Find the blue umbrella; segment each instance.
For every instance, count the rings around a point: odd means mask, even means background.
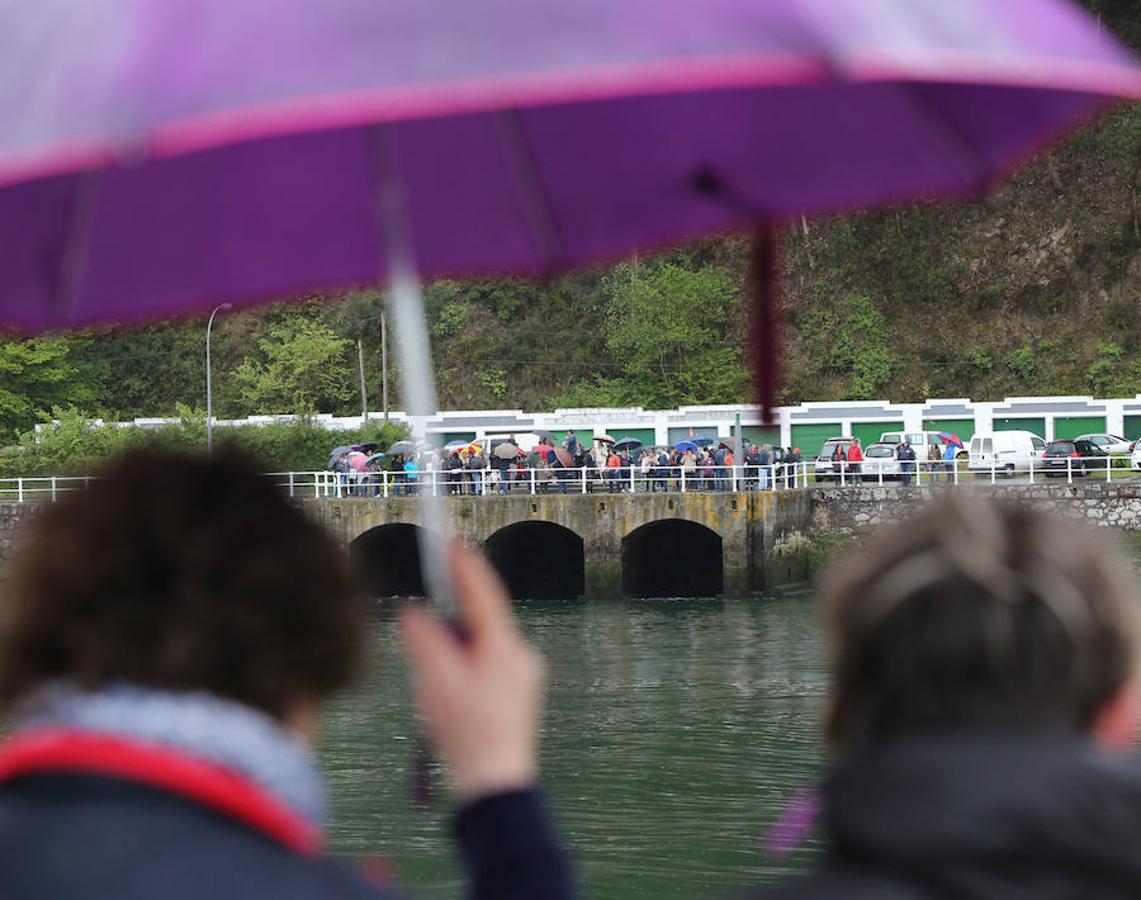
[[[676,450],[684,452],[689,451],[696,452],[699,448],[695,442],[691,440],[683,440],[675,445]]]

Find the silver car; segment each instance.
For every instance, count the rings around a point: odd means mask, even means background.
[[[1106,433],[1082,434],[1075,440],[1088,440],[1110,455],[1127,455],[1132,453],[1135,442],[1122,437]]]
[[[896,457],[897,444],[878,442],[868,445],[863,452],[864,459],[862,467],[862,473],[865,482],[884,480],[899,480],[901,473],[901,463]]]

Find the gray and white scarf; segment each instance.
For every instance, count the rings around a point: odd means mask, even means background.
[[[204,692],[173,692],[118,683],[87,692],[64,681],[55,681],[35,691],[15,710],[13,729],[65,728],[124,738],[192,755],[243,775],[320,830],[326,827],[328,812],[326,791],[310,745],[265,712]]]

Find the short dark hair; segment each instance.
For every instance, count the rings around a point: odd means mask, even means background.
[[[1135,674],[1138,641],[1136,589],[1107,541],[1074,522],[1022,505],[969,497],[958,491],[926,507],[916,518],[884,530],[826,578],[823,591],[828,617],[833,687],[828,733],[834,747],[849,752],[875,742],[919,734],[970,730],[1088,732],[1097,714]]]
[[[231,453],[208,459],[149,450],[130,453],[109,464],[84,490],[67,494],[35,515],[18,549],[0,624],[0,701],[10,705],[49,680],[65,679],[87,690],[115,681],[178,691],[202,690],[235,700],[284,718],[299,701],[315,701],[354,680],[361,668],[366,619],[364,600],[352,587],[345,553],[323,528],[304,514],[246,460]]]

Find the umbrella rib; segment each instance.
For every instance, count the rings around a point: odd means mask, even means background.
[[[987,161],[962,131],[949,119],[933,109],[928,98],[919,87],[911,83],[896,83],[897,90],[916,113],[925,133],[938,148],[967,176],[974,187],[982,190],[988,181],[988,168]]]
[[[64,244],[60,257],[56,281],[51,299],[51,316],[62,325],[71,319],[78,298],[80,285],[87,263],[89,246],[100,179],[100,170],[91,170],[76,175],[75,197],[72,202]]]
[[[497,111],[494,115],[495,126],[515,181],[526,219],[545,268],[554,268],[565,257],[563,236],[539,171],[533,147],[527,135],[517,109]]]

